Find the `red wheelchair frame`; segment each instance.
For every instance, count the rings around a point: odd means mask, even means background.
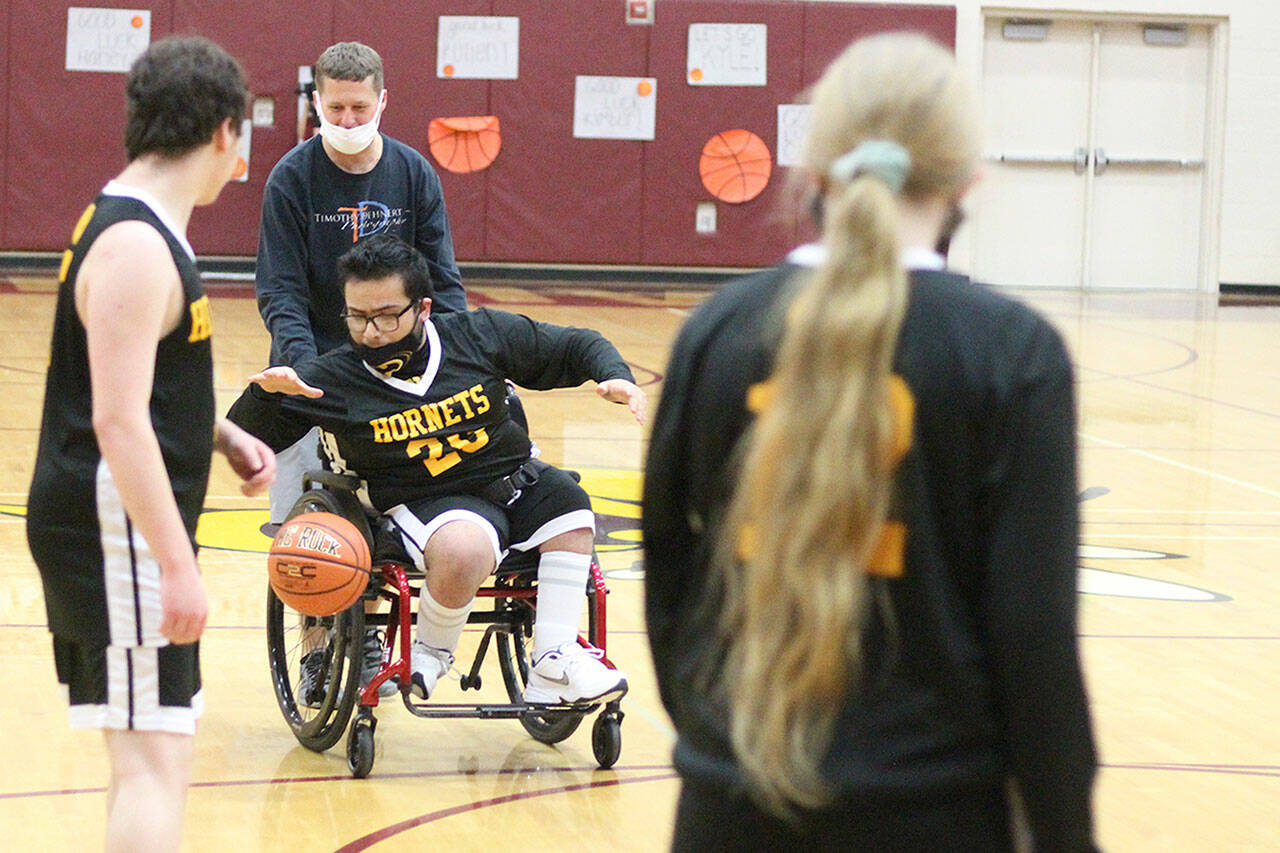
[[[379,686],[389,679],[397,680],[404,706],[415,716],[427,718],[517,718],[532,737],[550,745],[564,740],[576,730],[585,715],[601,710],[592,727],[592,752],[600,768],[612,767],[621,753],[621,699],[592,704],[529,705],[522,699],[530,665],[525,641],[531,637],[537,597],[536,575],[537,553],[512,552],[476,596],[493,602],[492,609],[473,609],[467,623],[487,625],[471,665],[459,681],[463,690],[479,689],[482,682],[481,667],[489,649],[494,648],[509,703],[420,703],[409,693],[412,631],[414,622],[413,598],[419,595],[423,574],[400,558],[375,552],[370,584],[359,602],[333,617],[305,617],[288,610],[268,587],[268,650],[274,689],[281,711],[300,743],[317,752],[335,745],[350,719],[346,758],[352,775],[362,779],[372,771]],[[355,494],[356,479],[327,472],[312,472],[304,478],[304,493],[289,516],[312,511],[334,512],[357,524],[374,549],[377,539]],[[593,559],[588,580],[588,638],[578,640],[606,652],[606,588],[600,568]],[[363,689],[359,686],[365,630],[368,625],[386,626],[382,667]],[[307,696],[298,696],[301,657],[319,650],[324,658],[315,680],[323,684]],[[365,603],[384,599],[390,603],[390,613],[365,613]],[[326,636],[323,643],[315,639],[322,630]]]

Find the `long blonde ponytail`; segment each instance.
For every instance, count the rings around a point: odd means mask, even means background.
[[[819,767],[831,744],[834,722],[860,672],[862,629],[870,606],[866,568],[887,513],[893,473],[894,423],[888,401],[894,354],[907,299],[906,274],[900,266],[896,194],[911,198],[957,193],[971,178],[975,153],[955,65],[946,51],[921,37],[898,35],[869,38],[850,47],[816,85],[807,167],[827,185],[823,239],[828,255],[789,306],[772,376],[748,403],[759,416],[744,438],[741,479],[729,506],[715,563],[721,607],[720,635],[726,654],[719,682],[731,710],[730,734],[735,754],[755,797],[767,808],[784,815],[794,806],[813,807],[828,801],[829,789]],[[909,158],[909,172],[874,163],[864,168],[848,153],[868,141]]]

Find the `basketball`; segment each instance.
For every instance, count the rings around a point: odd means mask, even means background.
[[[719,133],[709,139],[702,150],[699,169],[703,186],[717,199],[730,203],[740,203],[752,200],[763,191],[770,177],[772,165],[771,153],[760,137],[746,130],[736,129]]]
[[[497,116],[471,116],[465,117],[436,118],[431,121],[428,128],[429,149],[439,164],[448,171],[459,173],[467,173],[487,168],[497,156],[501,147],[500,121]]]
[[[283,523],[269,551],[268,570],[271,587],[284,604],[303,614],[317,617],[333,615],[346,609],[356,602],[367,586],[371,569],[371,557],[367,541],[353,523],[333,513],[313,512],[300,515]]]

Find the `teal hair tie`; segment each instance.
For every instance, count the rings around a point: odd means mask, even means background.
[[[904,187],[911,168],[911,159],[906,149],[898,143],[887,140],[868,140],[861,143],[851,151],[833,161],[828,171],[831,178],[848,184],[861,174],[869,174],[881,180],[896,194]]]

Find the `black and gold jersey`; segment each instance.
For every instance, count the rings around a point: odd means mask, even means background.
[[[632,379],[632,374],[613,345],[595,331],[539,323],[521,315],[482,309],[473,312],[430,315],[425,321],[426,364],[421,374],[410,379],[385,375],[364,362],[349,344],[296,367],[301,379],[325,392],[321,398],[269,394],[251,385],[229,411],[228,417],[278,450],[289,446],[314,425],[322,428],[322,446],[333,469],[364,479],[370,504],[381,511],[402,503],[446,495],[474,493],[516,469],[531,453],[530,439],[508,412],[506,380],[533,390],[575,386],[589,380]]]
[[[75,306],[76,281],[82,262],[100,233],[118,222],[136,220],[151,225],[165,238],[182,286],[185,309],[177,326],[157,343],[150,407],[151,420],[178,507],[192,542],[207,488],[214,434],[214,407],[210,309],[190,245],[156,200],[133,188],[111,181],[81,216],[62,262],[38,451],[28,505],[28,539],[44,581],[52,632],[67,637],[102,639],[107,636],[103,610],[103,561],[112,562],[102,525],[103,513],[124,513],[113,481],[101,454],[92,425],[92,399],[86,333]],[[131,547],[127,539],[117,544],[126,551]]]

